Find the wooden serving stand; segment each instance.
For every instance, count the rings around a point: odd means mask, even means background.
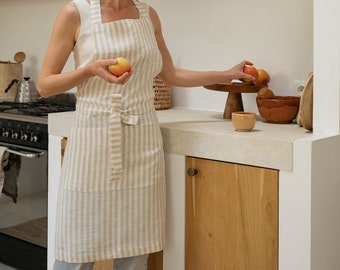
[[[231,116],[232,112],[239,111],[244,111],[242,97],[241,93],[257,93],[261,88],[265,87],[265,85],[257,86],[253,85],[249,85],[241,82],[231,82],[229,83],[225,83],[203,86],[207,89],[216,91],[229,92],[227,98],[223,117],[226,119],[231,119]]]

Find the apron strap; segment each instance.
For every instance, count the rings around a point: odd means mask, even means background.
[[[139,0],[133,0],[133,2],[138,10],[140,18],[145,17],[147,17],[149,14],[149,7],[146,3],[138,1]]]
[[[100,0],[90,0],[91,11],[91,15],[92,23],[93,25],[100,24],[102,23],[101,12],[100,4]]]

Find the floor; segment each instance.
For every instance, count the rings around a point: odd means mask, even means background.
[[[22,223],[26,221],[45,216],[47,215],[47,192],[39,192],[41,193],[36,193],[29,196],[18,197],[18,201],[16,204],[12,202],[13,201],[4,195],[1,195],[0,202],[0,211],[1,215],[0,224],[0,228],[7,227]]]
[[[32,196],[23,197],[19,198],[17,204],[15,204],[10,200],[3,195],[1,195],[0,204],[1,215],[2,217],[0,220],[0,228],[11,226],[24,222],[33,218],[38,218],[46,215],[47,211],[47,195],[46,191],[41,193],[37,193]],[[0,270],[18,270],[15,269],[0,263]],[[18,215],[17,212],[26,213]]]
[[[16,270],[16,269],[9,267],[0,263],[0,270]]]

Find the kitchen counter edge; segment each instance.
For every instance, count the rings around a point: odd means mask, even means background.
[[[312,134],[294,124],[270,124],[263,122],[261,118],[257,119],[254,130],[250,132],[239,132],[234,130],[232,123],[230,119],[223,119],[223,113],[217,112],[186,109],[169,109],[157,111],[162,133],[164,148],[165,152],[188,156],[192,156],[216,160],[243,164],[288,171],[293,171],[293,144],[295,140],[312,136]],[[68,137],[71,129],[74,112],[52,113],[48,118],[48,127],[49,135],[64,137]]]

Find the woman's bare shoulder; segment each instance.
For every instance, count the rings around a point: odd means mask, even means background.
[[[158,17],[158,15],[155,9],[151,6],[149,6],[149,15],[152,17]]]
[[[66,3],[61,9],[59,13],[59,16],[64,16],[65,18],[72,19],[78,19],[79,17],[79,12],[77,6],[73,1]]]
[[[154,8],[150,6],[149,7],[149,15],[154,27],[155,31],[160,30],[161,26],[160,18],[159,18],[158,14]]]
[[[73,30],[75,31],[78,27],[79,29],[80,21],[80,15],[77,7],[75,3],[71,2],[68,2],[61,8],[57,17],[55,26],[59,26],[58,25],[62,28],[64,28],[64,32],[66,30],[65,27],[69,30]]]

